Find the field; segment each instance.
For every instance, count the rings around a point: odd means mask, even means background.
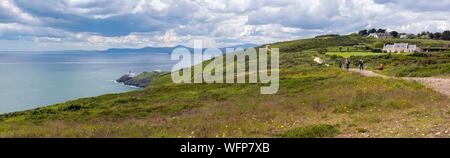
[[[282,50],[280,57],[280,91],[274,95],[263,95],[259,93],[261,84],[173,84],[169,75],[163,75],[150,86],[143,90],[120,94],[114,94],[76,100],[32,110],[0,115],[0,137],[6,137],[181,137],[185,138],[202,137],[369,137],[450,137],[450,99],[444,95],[413,81],[366,77],[339,69],[334,65],[328,67],[315,64],[312,60],[315,55],[331,62],[338,59],[319,52],[315,49],[350,45],[361,43],[354,37],[341,36],[343,37],[325,37],[277,43],[271,45],[272,48],[278,48]],[[425,57],[409,55],[395,56],[365,56],[371,70],[380,62],[403,64],[403,59],[421,61],[436,60],[438,65],[442,66],[449,63],[446,53],[441,53],[431,57]],[[434,71],[432,76],[445,74],[449,72]],[[395,68],[388,68],[386,73],[390,73]]]
[[[440,77],[450,76],[450,52],[435,52],[433,53],[403,53],[399,55],[394,54],[392,55],[381,55],[377,56],[363,55],[359,55],[355,60],[364,59],[366,68],[370,70],[376,71],[377,73],[384,74],[389,76],[404,77],[431,77],[435,76]],[[328,61],[333,65],[337,67],[336,63],[343,60],[342,58],[348,56],[332,56],[331,54],[327,54],[330,58]],[[382,71],[378,70],[379,65],[381,64],[385,65],[385,69]],[[359,62],[353,62],[353,67],[357,67]],[[351,54],[355,56],[357,55]]]
[[[330,56],[334,55],[346,58],[353,56],[374,56],[385,55],[384,53],[380,53],[368,52],[327,52],[326,55],[330,55]]]

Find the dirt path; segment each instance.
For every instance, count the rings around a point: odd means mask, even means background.
[[[356,69],[350,69],[351,72],[354,72],[359,73],[364,76],[373,77],[381,77],[387,79],[399,79],[412,80],[423,84],[431,88],[436,91],[446,95],[450,97],[450,78],[445,78],[425,77],[399,77],[401,78],[378,74],[372,71],[366,70],[360,71],[362,70]],[[314,61],[319,64],[323,64],[322,59],[316,57],[315,56]]]
[[[388,79],[400,79],[411,80],[416,81],[425,85],[435,90],[436,91],[446,95],[450,97],[450,78],[445,78],[425,77],[400,77],[402,78],[388,76],[375,73],[376,72],[365,70],[361,71],[358,69],[350,69],[351,72],[354,72],[359,73],[364,76],[375,77],[380,77]]]

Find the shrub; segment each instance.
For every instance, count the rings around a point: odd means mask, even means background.
[[[124,104],[128,103],[139,102],[144,101],[135,97],[130,97],[132,98],[120,98],[113,101],[114,104]]]
[[[71,105],[63,109],[65,110],[62,111],[77,111],[82,109],[82,106],[77,104],[73,105]]]
[[[303,127],[295,128],[288,131],[282,135],[282,137],[287,138],[317,138],[334,137],[339,134],[341,133],[339,129],[331,125],[322,124],[318,125],[315,125]]]

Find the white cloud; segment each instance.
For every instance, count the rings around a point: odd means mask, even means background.
[[[64,37],[72,35],[73,33],[62,30],[52,28],[48,27],[41,27],[31,26],[23,24],[17,23],[0,23],[0,34],[4,37],[11,37],[9,38],[21,37],[23,38],[37,36],[47,36],[60,37]]]
[[[13,18],[16,18],[17,21],[19,21],[27,23],[35,24],[39,22],[39,19],[38,19],[27,13],[21,9],[16,6],[12,0],[4,0],[0,1],[0,8],[4,14],[7,14]]]
[[[34,41],[42,43],[73,43],[87,49],[94,48],[160,46],[168,46],[180,44],[189,44],[190,40],[203,38],[220,46],[247,43],[256,43],[260,44],[313,36],[318,34],[335,33],[348,33],[367,28],[386,28],[403,32],[417,33],[425,30],[432,31],[441,31],[450,29],[450,0],[439,0],[431,1],[419,0],[415,1],[409,0],[279,0],[157,0],[54,0],[44,0],[33,2],[26,0],[1,0],[0,5],[0,39],[12,39]]]
[[[446,0],[375,0],[377,3],[389,5],[389,7],[396,8],[401,8],[409,10],[420,11],[447,11],[448,13],[450,6],[450,1]]]

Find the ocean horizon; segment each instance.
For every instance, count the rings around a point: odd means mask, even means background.
[[[155,70],[170,71],[172,67],[177,61],[170,60],[170,54],[164,53],[115,53],[93,52],[0,52],[0,88],[0,113],[7,113],[32,109],[86,97],[93,97],[106,94],[121,93],[140,89],[115,82],[120,76],[129,72],[138,73]]]

